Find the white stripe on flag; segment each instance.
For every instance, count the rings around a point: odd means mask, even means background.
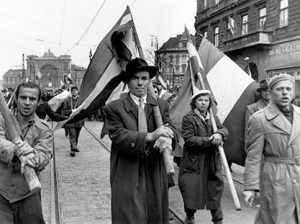
[[[131,52],[132,56],[131,60],[132,59],[133,59],[137,57],[138,57],[139,53],[138,55],[138,49],[137,51],[136,45],[133,34],[133,30],[131,27],[126,33],[126,34],[123,40],[122,40],[123,42],[129,50]]]
[[[131,21],[132,21],[132,17],[130,13],[129,13],[123,17],[121,22],[120,23],[119,27],[120,26],[121,26]]]
[[[115,77],[120,74],[122,70],[121,69],[115,58],[113,58],[109,65],[101,77],[93,90],[81,105],[72,112],[69,119],[73,117],[78,114],[82,109],[86,109],[101,92],[107,84],[108,83]]]
[[[53,111],[56,111],[64,100],[68,98],[70,95],[71,94],[70,91],[66,90],[63,91],[63,92],[55,96],[51,99],[48,102],[49,105]]]
[[[189,54],[189,58],[190,58],[194,56],[196,57],[200,68],[203,69],[203,65],[199,56],[199,54],[196,49],[194,45],[189,40],[187,43],[187,47]]]
[[[247,75],[239,66],[226,56],[224,56],[217,62],[207,75],[207,77],[209,84],[218,104],[218,116],[223,124],[226,118],[237,101],[249,84],[253,82],[250,76]]]

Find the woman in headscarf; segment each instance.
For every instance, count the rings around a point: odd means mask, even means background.
[[[229,135],[228,131],[226,127],[220,123],[218,117],[214,116],[217,127],[216,133],[214,133],[212,126],[211,117],[214,114],[210,114],[209,110],[212,102],[211,93],[209,90],[199,90],[191,97],[191,110],[183,117],[182,124],[182,136],[185,142],[184,144],[183,155],[179,173],[179,185],[184,203],[184,208],[186,215],[185,224],[194,224],[195,220],[194,215],[196,210],[205,208],[211,210],[212,222],[216,224],[222,224],[223,216],[221,205],[221,198],[224,186],[223,183],[221,171],[222,167],[220,155],[218,150],[218,146],[223,144],[223,140]]]

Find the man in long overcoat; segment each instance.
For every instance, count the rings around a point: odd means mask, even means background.
[[[245,203],[252,206],[257,192],[260,192],[260,206],[255,223],[258,224],[295,224],[300,222],[300,152],[299,148],[300,142],[300,108],[291,104],[294,93],[295,82],[293,77],[287,74],[280,74],[272,78],[269,83],[271,98],[270,104],[250,117],[248,124],[248,131],[247,154],[244,177],[245,189],[244,188]]]
[[[130,61],[126,66],[125,81],[128,85],[129,89],[129,93],[119,99],[108,104],[104,109],[108,134],[112,141],[110,162],[111,170],[110,174],[111,194],[112,224],[165,224],[169,223],[168,214],[168,181],[162,154],[159,149],[155,148],[154,144],[157,139],[166,139],[173,140],[172,144],[175,145],[175,129],[171,126],[168,113],[169,108],[167,102],[160,99],[156,100],[147,94],[150,78],[154,76],[156,72],[155,67],[149,65],[142,59],[137,58]],[[162,115],[163,123],[168,125],[157,127],[154,117],[153,107],[158,104]],[[147,129],[143,131],[139,130],[139,123],[142,123],[139,117],[140,111],[139,104],[144,104],[144,110],[146,118]]]

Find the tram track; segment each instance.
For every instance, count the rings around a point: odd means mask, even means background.
[[[58,186],[58,180],[56,164],[55,145],[55,139],[53,136],[53,157],[51,161],[50,162],[50,179],[51,177],[50,184],[50,211],[50,224],[60,224],[62,223],[61,218],[61,210],[59,201]]]
[[[108,145],[102,140],[89,128],[85,126],[84,127],[84,128],[90,135],[94,137],[94,139],[102,145],[105,150],[106,151],[110,153],[110,149]],[[184,224],[184,220],[171,208],[169,210],[172,215],[173,215],[174,221],[172,222],[173,224],[175,220],[175,223],[180,224]],[[241,181],[233,179],[233,181],[234,183],[242,186],[244,185]],[[60,221],[55,223],[50,223],[53,224],[60,224]],[[58,212],[58,220],[59,221],[59,215],[60,214]],[[58,210],[58,211],[59,212],[59,209]],[[59,208],[59,205],[58,207]]]
[[[97,137],[97,136],[93,131],[88,128],[89,127],[84,126],[85,130],[87,130],[87,132],[88,132],[103,146],[107,152],[110,152],[110,148],[106,145],[104,141]],[[170,208],[169,210],[170,212],[173,216],[174,220],[176,223],[177,224],[184,224],[184,220],[183,220],[178,216],[174,210]]]

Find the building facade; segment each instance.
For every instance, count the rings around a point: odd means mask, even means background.
[[[11,69],[4,74],[3,79],[3,87],[6,88],[10,87],[14,88],[19,85],[22,81],[29,80],[34,81],[38,83],[42,89],[57,89],[61,86],[65,76],[71,73],[71,77],[73,82],[73,85],[80,86],[84,75],[86,70],[85,68],[72,64],[71,63],[71,56],[67,55],[62,55],[57,57],[49,50],[41,57],[34,55],[28,55],[26,60],[27,68],[26,70],[20,69]]]
[[[197,0],[197,12],[195,24],[196,32],[205,37],[221,50],[257,81],[270,78],[276,74],[283,73],[287,73],[295,77],[296,81],[296,94],[300,96],[300,5],[298,0]],[[196,45],[199,46],[200,42],[200,35],[196,35]]]
[[[3,89],[9,88],[13,88],[14,90],[23,80],[24,75],[25,77],[26,71],[27,70],[19,69],[9,69],[3,76],[3,84],[2,82]]]
[[[177,35],[176,37],[172,37],[167,40],[155,53],[157,58],[159,71],[165,81],[168,85],[169,89],[177,89],[181,87],[184,78],[184,74],[187,67],[188,61],[187,38],[184,31],[183,34]],[[191,34],[193,42],[195,37]]]

